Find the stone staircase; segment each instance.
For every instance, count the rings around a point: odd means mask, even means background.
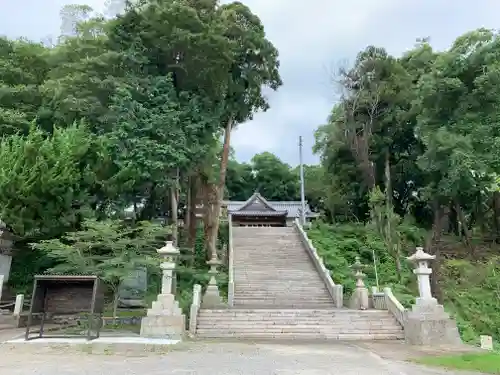
[[[288,227],[273,227],[265,228],[234,227],[233,232],[234,266],[234,280],[235,284],[234,307],[299,308],[332,308],[333,304],[332,298],[304,249],[294,228]]]
[[[201,309],[198,315],[196,332],[199,337],[214,338],[338,340],[403,339],[403,329],[389,311],[377,310],[352,310],[335,308],[333,300],[302,243],[295,227],[234,227],[232,231],[234,283],[234,303],[231,309]]]
[[[388,311],[376,310],[359,311],[344,309],[236,309],[210,310],[202,309],[199,314],[197,332],[199,337],[222,338],[275,339],[332,340],[378,340],[404,339],[403,330]]]

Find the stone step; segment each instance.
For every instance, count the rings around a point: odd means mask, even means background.
[[[269,275],[266,279],[265,275],[252,277],[245,277],[235,273],[233,279],[237,284],[239,280],[241,285],[249,285],[257,287],[268,285],[268,286],[272,287],[275,285],[292,285],[296,287],[302,286],[308,288],[313,288],[324,287],[324,283],[318,275],[310,276],[304,279],[287,278],[287,276],[275,276]]]
[[[235,292],[242,295],[256,295],[269,296],[278,294],[282,293],[291,294],[295,294],[303,296],[311,295],[328,297],[330,296],[326,289],[317,287],[308,289],[306,288],[298,288],[300,287],[293,288],[293,286],[288,285],[284,285],[281,287],[275,286],[277,287],[262,289],[255,289],[250,286],[244,286],[237,283],[235,287]]]
[[[331,298],[325,297],[315,299],[293,298],[290,294],[290,298],[282,298],[271,296],[266,297],[264,296],[248,296],[242,297],[236,294],[233,300],[235,304],[246,304],[244,305],[252,304],[256,305],[265,304],[281,305],[284,309],[287,306],[295,306],[299,305],[305,308],[317,308],[318,304],[324,306],[324,305],[333,307],[333,301]]]
[[[264,276],[257,277],[253,278],[249,277],[244,277],[238,274],[238,275],[234,274],[234,280],[236,284],[248,285],[254,287],[263,286],[267,284],[267,286],[274,287],[273,283],[277,286],[284,286],[288,285],[293,286],[298,288],[301,287],[308,289],[312,289],[324,286],[322,280],[317,276],[308,278],[303,281],[299,279],[289,279],[284,276],[282,278],[278,277],[272,277],[264,278]]]
[[[352,326],[346,326],[346,322],[328,322],[328,323],[316,320],[284,321],[235,320],[229,321],[207,320],[201,319],[198,325],[200,326],[216,328],[231,327],[236,326],[244,328],[261,327],[279,328],[288,327],[295,327],[307,329],[327,328],[335,330],[349,329],[358,330],[368,330],[372,329],[377,330],[383,329],[396,330],[400,331],[402,328],[393,322],[389,322],[382,324],[374,325],[367,322],[357,322],[352,324]]]
[[[263,300],[256,299],[252,300],[234,300],[234,306],[240,308],[269,308],[278,309],[289,308],[297,309],[312,308],[328,308],[334,306],[333,302],[314,302],[292,301],[283,301]]]
[[[252,333],[256,334],[260,333],[271,334],[291,333],[300,334],[309,334],[320,335],[324,334],[328,335],[351,334],[382,334],[397,335],[403,332],[399,329],[353,329],[341,328],[337,329],[328,327],[321,328],[303,327],[269,327],[260,326],[252,327],[237,327],[235,326],[211,327],[197,326],[197,333],[202,335],[205,332],[218,332],[237,333],[241,334],[246,333]]]
[[[309,287],[305,287],[294,284],[285,284],[269,286],[268,287],[262,286],[256,283],[242,283],[235,279],[235,290],[242,291],[268,293],[272,293],[281,292],[285,291],[289,293],[297,293],[328,294],[327,290],[323,285],[318,283],[314,285],[311,284]]]
[[[278,296],[284,294],[286,294],[288,298],[295,295],[298,298],[303,298],[310,299],[311,296],[318,297],[331,298],[330,294],[325,290],[318,288],[313,290],[288,288],[284,287],[280,289],[279,288],[271,289],[254,289],[249,287],[245,288],[246,287],[235,287],[235,293],[244,296],[258,296],[265,297]]]
[[[241,315],[250,315],[254,314],[258,315],[265,314],[272,314],[286,316],[284,315],[291,316],[289,315],[298,316],[312,316],[325,315],[335,317],[348,317],[352,318],[363,317],[367,317],[371,319],[375,319],[384,317],[388,317],[392,318],[392,316],[388,311],[380,310],[355,310],[344,308],[332,308],[328,309],[283,309],[279,311],[264,309],[200,309],[200,315],[207,314],[232,316]]]
[[[295,291],[291,291],[284,289],[281,291],[253,291],[249,289],[245,290],[239,289],[235,289],[235,297],[244,298],[246,297],[251,298],[278,298],[279,300],[280,295],[284,297],[280,299],[291,298],[297,300],[303,300],[307,301],[313,298],[323,299],[327,299],[331,300],[331,296],[326,292],[322,293],[321,292],[309,293],[305,292],[299,293],[295,293]]]
[[[396,335],[402,333],[401,329],[393,328],[383,329],[385,328],[373,329],[368,328],[364,329],[340,327],[311,327],[305,326],[301,327],[297,326],[270,326],[258,325],[243,327],[245,326],[222,326],[214,327],[198,325],[197,330],[198,334],[205,332],[221,332],[246,333],[263,333],[267,334],[286,333],[322,334],[391,334]]]
[[[306,341],[313,340],[317,341],[320,340],[356,341],[389,340],[404,340],[404,333],[392,334],[383,333],[379,334],[367,334],[363,333],[349,334],[341,334],[335,333],[327,334],[301,333],[303,334],[291,333],[274,333],[252,332],[253,333],[245,332],[240,333],[238,332],[202,331],[197,333],[199,337],[219,339],[228,338],[248,339],[255,340],[266,340],[270,339],[277,340],[294,340],[298,341],[302,340]]]
[[[221,314],[219,315],[213,315],[200,313],[200,319],[207,319],[207,321],[219,322],[224,321],[261,322],[265,321],[280,322],[287,322],[291,324],[295,322],[312,322],[316,324],[320,324],[331,325],[337,323],[344,324],[348,323],[359,324],[369,324],[373,326],[390,325],[399,326],[396,320],[391,317],[387,317],[380,319],[372,319],[368,317],[348,318],[329,316],[315,315],[317,316],[278,316],[271,313],[264,315],[249,315],[229,316]]]

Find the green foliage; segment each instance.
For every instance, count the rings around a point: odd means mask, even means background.
[[[500,317],[498,313],[500,309],[500,267],[499,259],[495,257],[485,262],[473,262],[462,260],[449,260],[443,269],[443,275],[442,282],[447,306],[457,319],[462,336],[467,341],[477,340],[479,335],[492,335],[496,340],[500,340]]]
[[[363,272],[367,275],[366,282],[367,287],[376,286],[375,266],[376,264],[380,287],[388,286],[393,287],[398,296],[405,296],[404,300],[408,299],[406,295],[412,291],[406,287],[410,278],[409,267],[404,267],[403,280],[407,281],[400,290],[393,258],[387,252],[385,243],[376,230],[372,229],[361,224],[343,224],[329,225],[322,223],[316,223],[308,230],[307,234],[314,244],[320,256],[324,258],[325,266],[331,271],[331,275],[334,282],[344,285],[346,295],[350,294],[355,286],[355,282],[352,269],[349,267],[355,262],[355,257],[359,255],[366,268]],[[376,260],[374,264],[374,254]]]
[[[0,204],[0,215],[18,237],[34,239],[59,235],[67,230],[75,228],[92,203],[88,188],[94,181],[93,166],[81,162],[91,155],[99,151],[92,136],[83,125],[74,125],[66,129],[55,129],[51,137],[32,125],[28,136],[14,135],[3,138],[0,142]]]
[[[122,281],[139,267],[145,267],[151,272],[158,272],[160,262],[155,251],[161,243],[159,239],[165,236],[171,229],[146,222],[138,222],[133,225],[116,220],[97,221],[87,219],[82,224],[82,229],[67,233],[59,239],[46,240],[33,244],[34,248],[44,252],[58,264],[48,269],[47,273],[64,274],[82,274],[99,276],[113,291],[117,295],[118,288]]]

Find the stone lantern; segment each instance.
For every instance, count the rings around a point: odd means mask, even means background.
[[[415,253],[407,259],[415,265],[414,274],[417,275],[418,281],[419,296],[410,310],[406,311],[406,317],[404,325],[406,343],[417,345],[435,346],[444,345],[460,345],[461,341],[456,323],[444,310],[444,307],[438,303],[436,299],[432,297],[430,282],[430,277],[432,270],[429,266],[429,261],[434,260],[435,256],[426,253],[422,247],[417,247]]]
[[[162,278],[161,293],[157,296],[157,300],[153,302],[152,306],[147,312],[147,316],[142,319],[140,332],[141,336],[150,337],[179,339],[183,336],[185,329],[185,317],[180,309],[178,301],[175,300],[175,296],[172,292],[172,280],[177,258],[179,254],[179,250],[174,246],[172,241],[167,241],[163,247],[156,251],[162,258],[162,262],[160,266],[162,270]]]
[[[355,263],[350,267],[353,269],[356,280],[356,288],[353,293],[351,299],[350,304],[350,308],[364,310],[368,309],[369,305],[369,299],[368,290],[365,285],[364,280],[366,276],[362,271],[364,267],[360,260],[360,256],[356,256]]]
[[[412,271],[417,277],[419,293],[419,297],[415,300],[418,305],[425,304],[437,304],[437,300],[432,297],[430,281],[430,277],[432,270],[429,266],[429,261],[434,260],[436,257],[425,252],[422,247],[417,247],[415,253],[407,259],[413,263],[417,267]]]
[[[216,279],[216,275],[218,274],[218,268],[221,264],[221,261],[216,258],[211,258],[207,263],[210,267],[209,273],[210,277],[209,283],[205,292],[202,299],[201,306],[204,308],[210,308],[214,309],[219,308],[226,308],[227,306],[222,300],[218,287]]]
[[[159,267],[162,269],[162,277],[161,294],[170,294],[174,293],[172,286],[173,286],[173,282],[174,272],[176,265],[177,260],[180,253],[179,249],[174,246],[172,241],[167,241],[165,245],[161,248],[156,251],[161,256],[163,260]]]

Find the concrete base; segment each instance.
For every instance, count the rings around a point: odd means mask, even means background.
[[[163,338],[180,339],[183,337],[185,330],[185,318],[173,294],[160,294],[157,299],[148,310],[146,317],[142,318],[140,335],[145,337],[154,338]]]
[[[454,345],[461,345],[462,341],[460,337],[456,323],[444,310],[443,306],[436,303],[435,299],[429,301],[418,299],[416,305],[412,306],[412,310],[408,311],[407,318],[404,329],[405,333],[405,339],[408,344],[415,345],[431,346]]]
[[[220,296],[219,290],[214,277],[212,277],[208,286],[202,299],[201,307],[207,309],[218,309],[227,308],[227,304],[225,304]]]
[[[169,316],[161,315],[153,315],[142,318],[140,334],[142,337],[153,338],[164,338],[180,340],[184,334],[185,328],[185,315],[173,315]]]

